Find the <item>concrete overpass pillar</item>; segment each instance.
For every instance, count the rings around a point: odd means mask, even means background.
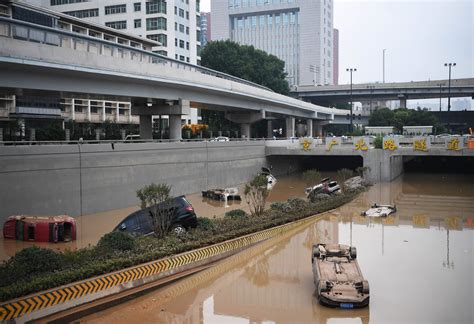
[[[169,115],[169,123],[170,135],[170,139],[175,140],[180,140],[182,139],[181,122],[181,115]]]
[[[290,116],[286,118],[286,136],[287,138],[296,136],[295,135],[295,118]]]
[[[242,138],[246,138],[246,139],[250,138],[251,134],[251,127],[250,123],[242,123],[240,124],[241,130],[241,134]]]
[[[273,137],[273,133],[272,120],[267,120],[267,138],[271,138]]]
[[[140,115],[139,117],[140,125],[139,123],[139,128],[140,138],[143,139],[152,139],[152,115]]]
[[[314,124],[314,136],[321,137],[323,136],[323,131],[322,133],[323,126],[323,122],[315,121]]]
[[[307,129],[306,136],[311,137],[313,136],[313,121],[312,119],[308,119],[307,122]]]
[[[242,137],[250,138],[251,134],[250,128],[251,124],[265,118],[265,111],[261,111],[257,112],[225,112],[225,118],[233,122],[241,125],[241,133]]]
[[[407,99],[405,98],[400,98],[400,108],[407,108]]]
[[[142,106],[132,106],[132,115],[140,115],[140,137],[144,139],[152,139],[152,115],[169,115],[170,139],[177,140],[181,140],[181,115],[190,114],[190,102],[187,100],[173,100],[161,101],[161,103],[148,103]]]

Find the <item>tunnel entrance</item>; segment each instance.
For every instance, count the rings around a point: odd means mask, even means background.
[[[336,171],[344,168],[356,171],[355,170],[359,167],[363,167],[363,158],[360,156],[304,156],[301,163],[302,170],[315,169],[322,171]]]
[[[405,173],[418,173],[422,172],[431,173],[445,173],[468,174],[474,174],[474,157],[468,156],[418,156],[414,157],[404,157],[404,169]]]

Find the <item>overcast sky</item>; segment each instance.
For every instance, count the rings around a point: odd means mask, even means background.
[[[353,77],[354,83],[382,81],[383,59],[383,48],[387,49],[385,53],[385,82],[443,79],[448,78],[448,68],[443,66],[445,62],[456,62],[457,66],[452,71],[452,78],[474,77],[474,0],[334,0],[334,27],[338,29],[340,34],[339,47],[339,84],[349,83],[349,73],[344,70],[348,67],[358,68]],[[202,0],[202,11],[210,11],[210,0]]]

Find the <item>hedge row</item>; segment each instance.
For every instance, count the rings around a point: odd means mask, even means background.
[[[102,237],[97,246],[61,253],[46,249],[35,247],[28,248],[18,252],[15,256],[0,266],[0,300],[5,301],[32,293],[67,284],[169,256],[214,244],[284,224],[338,207],[352,200],[361,190],[351,192],[341,195],[333,196],[329,199],[316,203],[307,202],[298,198],[290,199],[286,202],[275,203],[260,217],[251,217],[240,212],[236,212],[221,219],[198,218],[198,227],[178,236],[171,234],[161,239],[154,237],[139,237],[135,238],[120,232],[109,233]]]

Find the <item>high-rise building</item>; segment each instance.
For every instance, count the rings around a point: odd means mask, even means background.
[[[144,37],[161,43],[161,46],[154,48],[155,52],[172,58],[194,64],[198,64],[200,60],[199,54],[200,50],[200,17],[199,0],[135,0],[131,1],[121,0],[23,0],[25,2],[44,7],[109,27]]]
[[[339,30],[334,28],[333,33],[333,83],[334,85],[338,85],[339,59]]]
[[[329,84],[333,84],[334,77],[333,73],[333,0],[211,0],[212,36],[213,40],[224,40],[229,39],[238,43],[253,46],[276,56],[285,62],[285,68],[289,85]]]
[[[201,12],[201,46],[204,47],[208,41],[211,41],[211,16],[210,12]]]
[[[200,51],[201,47],[200,40],[201,36],[200,25],[200,0],[136,0],[132,1],[120,0],[21,0],[24,2],[43,7],[94,23],[103,25],[127,33],[140,36],[162,44],[153,48],[153,52],[166,56],[170,58],[193,64],[200,64]],[[184,123],[198,123],[199,118],[197,109],[191,109],[191,115],[183,115]]]

